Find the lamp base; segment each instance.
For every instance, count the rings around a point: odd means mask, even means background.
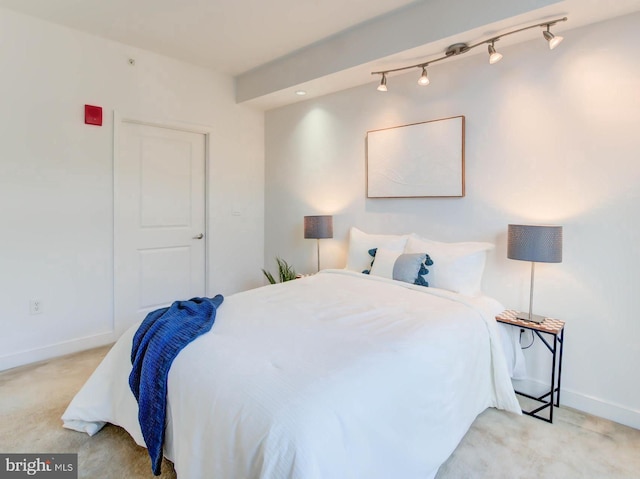
[[[531,322],[537,323],[541,323],[545,320],[545,316],[533,314],[530,316],[528,312],[517,312],[516,317],[518,319]]]

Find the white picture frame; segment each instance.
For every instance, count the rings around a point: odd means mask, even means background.
[[[456,116],[446,118],[382,129],[367,131],[366,143],[367,198],[458,197],[465,197],[465,116]]]

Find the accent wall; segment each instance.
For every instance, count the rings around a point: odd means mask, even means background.
[[[376,82],[269,111],[265,119],[266,176],[265,205],[265,256],[267,268],[273,268],[273,258],[280,255],[305,274],[316,270],[316,240],[303,240],[303,215],[334,214],[334,238],[320,241],[322,268],[341,268],[345,265],[349,227],[356,226],[369,233],[416,233],[439,241],[489,241],[497,245],[489,255],[483,282],[483,291],[513,309],[528,309],[530,263],[506,259],[506,233],[508,223],[564,225],[564,258],[561,264],[537,264],[534,311],[567,321],[562,391],[562,404],[640,428],[640,384],[636,370],[640,360],[637,285],[637,273],[640,268],[640,161],[640,13],[564,32],[565,41],[552,52],[542,38],[499,48],[505,59],[491,66],[484,49],[429,68],[430,86],[417,86],[419,71],[389,77],[387,93],[376,92]],[[458,198],[366,199],[365,141],[366,131],[458,115],[466,116],[466,197]],[[538,343],[527,354],[530,378],[541,381],[547,379],[549,355]]]

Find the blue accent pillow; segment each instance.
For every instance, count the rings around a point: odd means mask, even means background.
[[[427,267],[433,265],[433,261],[428,254],[424,253],[404,254],[383,248],[373,248],[367,251],[372,258],[370,269],[362,271],[363,274],[370,274],[421,286],[428,287],[429,284],[425,277],[429,274]]]
[[[417,253],[415,254],[401,254],[395,261],[393,269],[393,279],[421,286],[428,287],[429,284],[424,277],[429,273],[427,266],[433,265],[433,262],[428,254]]]

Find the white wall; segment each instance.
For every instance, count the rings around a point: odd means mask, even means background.
[[[636,14],[566,32],[563,45],[551,52],[542,38],[503,49],[504,61],[490,67],[484,52],[430,68],[431,85],[425,88],[416,85],[419,72],[389,78],[387,94],[377,92],[374,83],[268,112],[266,116],[265,256],[268,267],[273,267],[272,257],[279,254],[303,272],[315,271],[315,243],[302,237],[302,217],[311,214],[334,214],[334,240],[321,240],[322,267],[344,267],[348,228],[353,224],[369,232],[418,233],[439,240],[490,240],[497,245],[489,257],[483,289],[510,308],[527,309],[530,264],[506,259],[506,231],[508,222],[564,224],[564,260],[562,264],[541,264],[536,268],[535,311],[567,321],[562,403],[640,428],[640,383],[636,369],[640,363],[637,276],[640,265],[640,161],[640,28],[640,15]],[[365,131],[456,115],[466,115],[466,197],[461,199],[365,199]],[[540,377],[544,368],[531,366],[532,377]]]
[[[262,284],[260,268],[263,263],[264,114],[235,104],[232,78],[161,56],[0,9],[0,59],[2,106],[0,113],[0,298],[0,369],[112,341],[113,315],[113,170],[113,110],[124,116],[177,124],[194,124],[212,129],[210,171],[208,181],[210,207],[208,233],[210,252],[208,293],[229,293]],[[99,127],[83,125],[84,103],[104,106],[104,125]],[[28,315],[28,299],[41,298],[45,313],[33,316]],[[128,63],[129,57],[137,60],[134,67]],[[232,209],[243,213],[233,217]]]

